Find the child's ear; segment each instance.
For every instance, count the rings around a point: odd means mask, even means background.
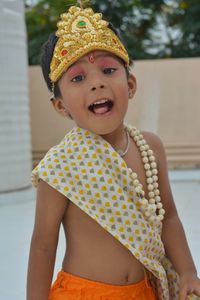
[[[128,87],[129,95],[129,99],[133,98],[133,97],[135,94],[137,87],[137,82],[135,76],[132,74],[130,74],[128,78]]]
[[[61,116],[66,117],[70,114],[69,113],[65,106],[64,105],[62,99],[58,98],[52,98],[51,101],[54,108]]]

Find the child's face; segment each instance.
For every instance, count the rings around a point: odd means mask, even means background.
[[[59,81],[59,85],[62,99],[55,99],[53,103],[56,110],[62,115],[66,115],[66,111],[70,114],[78,126],[89,130],[99,134],[106,134],[111,132],[121,125],[125,116],[128,106],[128,102],[130,91],[134,92],[136,85],[135,79],[133,75],[127,76],[125,68],[119,59],[111,53],[104,51],[95,51],[84,56],[71,66],[67,70]],[[92,112],[89,107],[96,102],[102,100],[106,100],[109,104],[101,104],[103,107],[96,106]]]

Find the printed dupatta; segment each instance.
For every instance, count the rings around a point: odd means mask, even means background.
[[[100,136],[85,129],[75,126],[63,139],[59,144],[51,148],[37,166],[32,172],[32,183],[36,187],[40,178],[65,196],[93,219],[127,248],[144,266],[153,276],[155,283],[157,287],[160,300],[177,299],[178,291],[178,278],[170,263],[166,257],[163,244],[161,240],[161,230],[162,226],[161,222],[150,223],[140,209],[140,197],[136,191],[126,163],[113,147]]]

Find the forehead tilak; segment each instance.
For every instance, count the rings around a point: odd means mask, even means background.
[[[87,56],[89,62],[93,64],[94,63],[96,59],[101,58],[110,58],[117,59],[119,62],[120,58],[113,54],[109,52],[101,53],[98,52],[98,50],[95,50],[85,55]]]
[[[88,59],[90,63],[94,64],[95,60],[95,57],[93,52],[92,52],[88,54]]]
[[[120,59],[113,54],[108,52],[106,53],[98,53],[98,50],[95,50],[85,55],[76,61],[72,64],[70,65],[68,69],[69,69],[75,65],[80,64],[78,63],[86,62],[87,60],[91,63],[93,64],[95,61],[96,60],[102,58],[113,58],[118,60]]]

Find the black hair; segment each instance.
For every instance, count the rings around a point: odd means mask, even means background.
[[[47,85],[48,89],[52,92],[53,88],[52,83],[49,77],[50,71],[50,65],[52,60],[54,49],[58,40],[58,38],[55,34],[55,32],[54,32],[50,34],[48,40],[44,43],[42,47],[41,58],[41,66],[43,75]],[[60,97],[61,95],[61,93],[59,87],[57,83],[55,83],[54,86],[54,93],[55,97]]]
[[[52,59],[55,46],[58,40],[58,38],[55,34],[55,32],[54,32],[50,34],[48,40],[43,44],[41,53],[41,57],[40,61],[41,61],[42,72],[48,88],[50,92],[54,91],[54,95],[56,99],[56,97],[61,97],[61,93],[59,87],[58,82],[55,83],[53,89],[52,83],[49,77],[50,70],[50,66]],[[108,27],[118,36],[118,38],[122,41],[123,45],[124,43],[119,33],[110,22]],[[129,69],[127,66],[126,67],[124,62],[121,58],[121,61],[124,65],[126,70],[127,78],[129,77],[130,73]]]

